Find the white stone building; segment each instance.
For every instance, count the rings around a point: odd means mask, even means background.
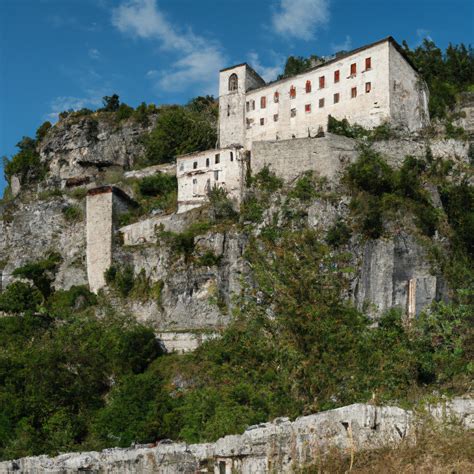
[[[275,81],[268,84],[246,63],[220,70],[219,91],[219,149],[185,156],[178,159],[178,195],[179,213],[204,203],[206,196],[205,188],[208,182],[224,187],[234,199],[239,200],[241,194],[243,149],[252,152],[253,142],[312,137],[326,130],[329,115],[369,128],[373,128],[386,122],[409,131],[419,130],[429,123],[428,102],[428,90],[425,83],[403,52],[402,47],[391,37],[382,40],[338,56],[295,76]],[[219,163],[213,163],[212,155],[227,155],[231,151],[240,158],[233,162],[225,158]],[[204,163],[210,158],[209,167]],[[215,180],[211,175],[217,172]]]
[[[186,155],[177,158],[178,202],[178,212],[184,212],[201,205],[206,202],[208,193],[214,186],[226,189],[230,198],[239,205],[245,177],[246,165],[245,154],[241,147],[229,147]]]

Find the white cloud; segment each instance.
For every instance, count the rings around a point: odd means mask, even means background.
[[[83,108],[90,108],[94,109],[98,107],[102,104],[100,92],[93,91],[89,91],[90,96],[86,97],[60,96],[53,99],[50,105],[50,112],[46,116],[47,119],[51,121],[56,121],[60,112],[72,110],[79,110]]]
[[[89,48],[88,54],[90,58],[96,60],[100,59],[101,55],[100,51],[99,50],[95,48],[91,48],[90,50]]]
[[[248,55],[248,61],[249,63],[263,79],[267,82],[274,80],[283,70],[285,59],[283,56],[274,53],[270,53],[270,56],[272,56],[273,64],[269,66],[263,66],[260,60],[258,53],[254,52],[250,52]]]
[[[195,34],[190,29],[182,30],[170,22],[158,7],[156,0],[128,0],[112,11],[112,23],[120,32],[140,38],[157,41],[162,49],[175,52],[179,57],[166,71],[149,71],[146,76],[154,81],[155,90],[159,93],[163,91],[181,90],[197,84],[201,87],[200,93],[215,93],[217,89],[217,70],[224,66],[225,60],[221,46],[216,42]]]
[[[432,42],[432,39],[430,35],[430,31],[422,28],[418,28],[416,31],[416,33],[418,40],[418,44],[421,44],[425,38],[426,39]]]
[[[346,35],[344,42],[340,43],[333,43],[332,42],[331,47],[334,52],[346,51],[350,51],[352,48],[352,40],[350,36]]]
[[[280,4],[278,10],[273,14],[272,21],[272,25],[275,32],[283,36],[306,40],[310,40],[314,38],[314,33],[318,27],[326,25],[329,20],[329,0],[279,0]]]

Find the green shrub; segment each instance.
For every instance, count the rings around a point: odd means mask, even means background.
[[[197,263],[200,266],[207,266],[209,267],[213,266],[218,265],[222,258],[222,256],[217,256],[213,251],[209,250],[208,249],[205,253],[198,258]]]
[[[163,173],[159,173],[152,176],[145,177],[138,182],[138,187],[141,194],[148,197],[153,196],[153,197],[165,195],[177,189],[177,182],[176,177]]]
[[[116,120],[120,122],[120,121],[125,120],[129,118],[133,115],[134,111],[134,109],[126,104],[122,103],[120,105],[115,113],[115,116]]]
[[[235,210],[232,202],[229,198],[226,190],[217,186],[215,186],[208,191],[208,197],[210,205],[210,211],[213,222],[218,222],[224,220],[233,220],[238,216]]]
[[[119,295],[125,298],[128,297],[133,288],[134,284],[134,268],[130,265],[125,265],[120,267],[113,265],[105,271],[105,277],[106,283],[117,291]]]
[[[146,154],[146,159],[148,164],[155,164],[171,162],[179,155],[197,151],[203,151],[214,147],[217,139],[215,127],[204,115],[188,110],[184,107],[176,106],[168,106],[160,109],[157,121],[155,127],[145,140]]]
[[[328,117],[328,121],[327,132],[335,134],[345,136],[351,138],[363,138],[368,136],[370,132],[361,126],[357,124],[350,125],[347,119],[338,120],[330,115]]]
[[[262,221],[264,210],[265,210],[261,202],[254,196],[245,199],[242,203],[240,213],[242,221],[245,222],[249,221],[254,223],[258,223]]]
[[[346,244],[350,241],[351,235],[351,230],[345,223],[343,219],[339,218],[334,225],[329,228],[325,239],[327,244],[337,248],[338,247]]]
[[[83,213],[82,209],[78,206],[74,205],[70,205],[62,209],[62,211],[63,215],[66,220],[66,221],[71,223],[80,221],[83,217]]]
[[[46,299],[52,294],[52,285],[55,275],[62,260],[61,255],[55,252],[52,252],[44,258],[35,262],[28,263],[14,270],[11,274],[14,276],[31,280],[36,288],[40,291],[44,298]]]
[[[269,193],[274,193],[283,186],[283,180],[277,177],[273,171],[272,172],[267,164],[252,178],[252,183],[256,185],[260,189]]]
[[[21,313],[27,311],[34,311],[40,306],[43,301],[43,297],[39,290],[28,283],[22,282],[15,282],[7,286],[7,287],[4,291],[0,293],[0,310],[9,313]]]
[[[73,286],[67,290],[56,290],[48,299],[48,309],[53,316],[59,317],[67,315],[72,311],[80,311],[97,304],[97,299],[96,295],[90,292],[86,286]]]
[[[449,122],[445,124],[446,136],[447,138],[458,139],[467,139],[468,136],[465,130],[461,127],[457,127],[452,124],[452,122]]]
[[[380,196],[384,193],[392,192],[394,187],[394,175],[393,171],[380,154],[366,147],[362,149],[357,161],[349,166],[347,171],[347,175],[350,185],[357,188],[365,191],[371,194]]]
[[[46,172],[45,167],[41,162],[39,154],[34,150],[22,150],[9,160],[4,157],[3,164],[4,173],[6,181],[10,183],[13,176],[18,176],[21,184],[28,184],[33,182],[42,180],[44,177]]]
[[[315,198],[319,195],[314,177],[312,172],[307,172],[296,181],[293,189],[289,193],[289,197],[293,197],[301,200],[302,201],[308,201]]]
[[[48,121],[46,121],[37,129],[36,134],[36,141],[39,142],[43,140],[47,134],[50,129],[52,128],[52,124]]]

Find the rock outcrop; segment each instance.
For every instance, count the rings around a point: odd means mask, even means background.
[[[82,117],[69,117],[57,123],[49,132],[40,144],[39,151],[42,161],[48,166],[49,170],[45,186],[73,186],[93,181],[107,170],[129,170],[139,158],[143,156],[145,149],[142,139],[152,128],[157,117],[151,115],[149,122],[145,125],[131,119],[117,123],[113,118],[107,119],[103,117],[99,120],[94,114]]]
[[[245,474],[256,474],[274,472],[288,473],[315,462],[317,458],[333,447],[347,453],[353,453],[385,447],[394,447],[404,440],[416,443],[416,432],[422,422],[432,416],[435,421],[446,423],[455,423],[466,429],[474,429],[474,400],[458,398],[444,404],[428,407],[424,419],[413,412],[396,407],[381,407],[365,404],[356,404],[296,419],[293,423],[287,418],[277,418],[271,423],[264,423],[249,427],[242,435],[230,435],[211,443],[189,445],[165,440],[153,445],[141,445],[123,449],[107,449],[101,452],[68,453],[52,458],[45,456],[29,457],[0,463],[0,473],[34,474],[38,473],[67,474],[82,471],[93,473],[125,473],[134,474],[157,473],[165,474],[211,472],[222,474],[240,473]]]

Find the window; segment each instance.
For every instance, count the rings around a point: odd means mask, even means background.
[[[322,99],[319,99],[319,108],[323,108],[325,104],[325,102],[324,98],[320,98]]]
[[[198,165],[198,163],[196,160],[193,164],[193,169],[197,169]]]
[[[356,98],[357,96],[357,88],[355,87],[354,86],[351,90],[351,98]]]
[[[250,129],[254,121],[255,120],[251,119],[247,118],[246,121],[247,129]]]
[[[193,179],[193,194],[197,194],[198,190],[197,179]]]
[[[220,154],[216,154],[215,157],[215,164],[221,163],[220,162]]]
[[[322,89],[325,87],[325,78],[326,77],[322,76],[320,77],[319,78],[319,88]]]
[[[251,110],[255,110],[255,100],[251,100],[250,103]]]
[[[230,115],[230,111],[231,109],[229,104],[227,107],[227,114],[228,118]]]
[[[338,83],[340,80],[340,72],[341,71],[337,70],[334,73],[334,83]]]
[[[193,185],[197,184],[197,179],[193,179]]]
[[[352,76],[356,75],[356,69],[357,71],[356,64],[357,63],[353,63],[352,65],[351,63],[350,70],[350,75]]]
[[[209,167],[210,163],[210,159],[208,158],[206,158],[206,167]]]
[[[246,103],[246,112],[249,112],[250,110],[250,103],[248,100]]]
[[[296,97],[296,88],[293,86],[291,86],[290,89],[290,99],[292,99]]]
[[[264,118],[260,118],[260,125],[263,126],[265,122],[265,119]]]
[[[296,108],[292,108],[294,109],[291,109],[290,114],[291,117],[295,117],[296,115]]]
[[[367,82],[365,85],[365,91],[366,93],[370,93],[371,89],[371,82]]]
[[[339,103],[340,98],[340,94],[339,93],[335,93],[334,96],[334,104]]]
[[[306,93],[310,93],[312,89],[311,82],[312,81],[308,80],[306,81],[306,85],[305,87]]]
[[[277,90],[274,94],[274,102],[277,103],[279,102],[279,93]]]
[[[206,182],[206,186],[205,188],[207,192],[210,191],[211,187],[211,180],[209,179],[208,178]]]
[[[182,162],[180,165],[180,171],[183,171],[184,169],[184,165]]]
[[[366,70],[370,70],[371,68],[371,57],[369,57],[365,59],[365,68]]]
[[[218,181],[219,177],[219,172],[220,171],[216,170],[214,172],[214,180],[217,181]]]
[[[232,163],[234,159],[233,155],[233,152],[230,152],[230,160]]]
[[[305,111],[306,113],[310,113],[311,111],[311,104],[306,104],[305,107]]]
[[[279,115],[278,114],[274,114],[273,117],[274,122],[277,122],[279,118]]]
[[[228,87],[229,91],[236,91],[238,88],[238,78],[237,74],[234,73],[230,75],[229,79],[229,83]]]
[[[261,109],[267,108],[266,107],[266,97],[264,96],[262,97],[261,97],[260,101],[260,105]]]

